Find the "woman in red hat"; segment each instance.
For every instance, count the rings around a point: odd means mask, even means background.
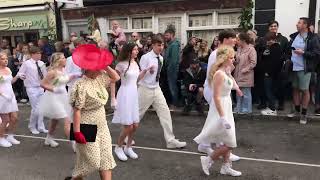
[[[99,171],[102,180],[111,180],[112,177],[111,172],[116,165],[112,153],[112,149],[111,138],[106,119],[105,111],[104,107],[108,99],[108,93],[106,89],[110,83],[118,81],[120,78],[116,71],[109,67],[113,58],[110,52],[98,49],[95,45],[80,45],[74,52],[72,56],[74,63],[84,70],[84,75],[81,79],[77,81],[73,88],[71,93],[70,102],[74,110],[73,129],[74,138],[77,143],[76,148],[76,164],[71,178],[67,178],[65,179],[81,180],[85,176],[94,171]],[[90,137],[95,136],[95,140],[89,141],[88,133]]]

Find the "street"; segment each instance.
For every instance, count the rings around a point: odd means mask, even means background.
[[[239,161],[233,163],[234,169],[242,171],[243,176],[236,178],[220,175],[221,162],[216,162],[211,170],[211,175],[207,176],[202,172],[200,162],[200,155],[197,151],[197,145],[192,139],[200,132],[206,117],[198,116],[184,116],[174,113],[173,120],[174,131],[177,138],[188,143],[187,148],[180,150],[166,150],[161,126],[155,112],[150,112],[145,115],[135,136],[136,146],[135,150],[139,156],[138,160],[129,160],[125,162],[119,162],[116,158],[117,166],[113,172],[113,180],[204,180],[208,179],[223,180],[235,179],[240,180],[320,180],[320,158],[319,153],[320,145],[319,141],[320,137],[320,121],[314,120],[303,126],[297,121],[281,118],[264,118],[260,116],[248,117],[235,117],[238,147],[233,152],[243,158]],[[68,141],[64,140],[62,122],[58,128],[56,137],[61,145],[56,148],[44,147],[44,133],[34,137],[27,128],[30,106],[20,106],[20,113],[17,134],[21,144],[8,149],[0,148],[0,180],[62,180],[72,172],[75,156]],[[108,123],[114,144],[120,132],[120,126]],[[92,180],[98,180],[99,176],[97,171],[85,179]],[[107,114],[107,121],[111,122],[112,114]]]

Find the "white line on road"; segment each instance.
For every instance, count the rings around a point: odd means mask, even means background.
[[[251,158],[245,157],[241,157],[241,160],[253,161],[262,162],[274,163],[292,165],[303,166],[312,167],[316,167],[320,168],[320,164],[314,164],[302,163],[285,161],[281,161],[264,159]],[[164,152],[168,152],[184,154],[197,155],[205,155],[201,153],[187,151],[179,150],[164,149],[147,147],[133,146],[134,148],[139,149],[157,151]],[[45,137],[34,136],[22,135],[15,135],[15,136],[24,138],[39,139],[45,140]],[[69,140],[65,139],[54,139],[57,141],[65,142],[69,142]],[[115,146],[114,144],[113,146]]]

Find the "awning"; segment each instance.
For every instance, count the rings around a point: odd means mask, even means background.
[[[9,13],[24,12],[40,11],[46,10],[49,9],[49,5],[36,5],[38,6],[22,7],[6,8],[1,8],[0,10],[0,14]]]

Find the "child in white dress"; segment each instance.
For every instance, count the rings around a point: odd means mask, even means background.
[[[53,147],[57,147],[59,144],[53,139],[53,135],[59,120],[64,120],[65,124],[64,128],[66,137],[69,137],[70,129],[69,117],[68,117],[70,110],[69,99],[68,94],[66,88],[66,84],[71,80],[75,78],[73,75],[69,76],[64,73],[64,68],[66,64],[66,59],[63,53],[54,53],[51,58],[51,66],[49,67],[49,71],[47,75],[41,82],[41,87],[46,90],[45,94],[41,98],[39,104],[40,109],[39,110],[42,115],[47,118],[51,119],[49,130],[47,136],[45,140],[45,145]]]
[[[12,83],[16,82],[18,78],[17,77],[13,78],[12,75],[11,70],[7,67],[8,63],[8,58],[6,53],[1,52],[0,55],[0,121],[1,119],[0,126],[0,147],[10,147],[13,145],[20,144],[20,142],[14,138],[13,133],[15,129],[17,121],[17,116],[18,108],[17,103],[14,92],[13,93]],[[7,135],[9,136],[5,137],[5,133],[9,134]]]
[[[115,148],[115,152],[118,158],[122,161],[126,161],[128,156],[133,159],[137,159],[138,155],[135,153],[131,147],[133,135],[137,128],[140,120],[139,117],[139,110],[138,95],[137,82],[144,77],[146,73],[150,68],[146,70],[140,72],[139,66],[135,59],[136,59],[139,52],[137,44],[130,43],[125,45],[120,53],[119,60],[120,61],[116,66],[116,70],[121,78],[121,85],[118,91],[117,96],[117,104],[115,108],[114,116],[112,122],[123,125],[123,129],[118,140],[118,144]],[[123,150],[122,146],[126,137],[128,137],[128,141],[125,148]]]
[[[234,57],[235,53],[232,47],[228,46],[220,46],[217,51],[217,60],[215,64],[210,68],[209,77],[209,83],[213,90],[213,101],[210,102],[210,107],[206,121],[204,126],[201,132],[194,140],[198,143],[210,144],[213,143],[219,144],[222,142],[223,144],[214,151],[214,153],[208,156],[201,156],[201,160],[202,168],[205,174],[209,175],[209,169],[213,163],[213,162],[218,160],[221,155],[224,160],[220,173],[222,174],[234,176],[241,176],[241,172],[233,170],[231,166],[230,158],[229,158],[231,150],[237,146],[236,139],[235,126],[233,114],[232,109],[232,102],[230,94],[233,87],[237,86],[235,81],[231,75],[227,72],[233,67]]]

